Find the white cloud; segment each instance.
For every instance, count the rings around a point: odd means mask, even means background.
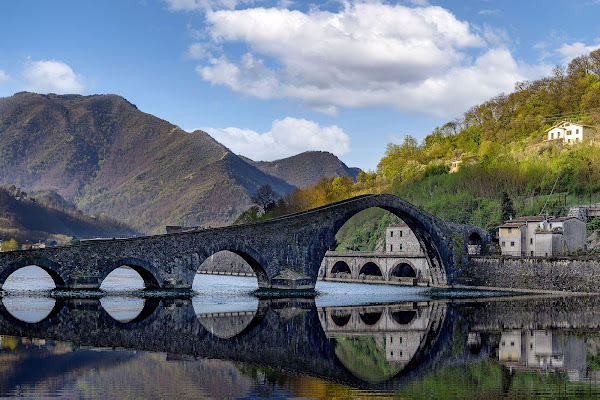
[[[0,83],[5,82],[9,80],[10,80],[10,76],[5,72],[6,71],[0,70]]]
[[[572,44],[563,43],[561,47],[556,50],[557,53],[562,56],[562,63],[566,65],[574,58],[582,55],[586,55],[592,51],[596,50],[600,48],[600,44],[590,46],[586,46],[584,43],[576,42]]]
[[[251,4],[255,2],[255,0],[162,0],[168,5],[170,9],[177,11],[195,11],[193,10],[208,11],[218,9],[234,9],[239,4]]]
[[[288,157],[305,151],[314,150],[328,151],[339,156],[347,154],[350,150],[350,140],[348,136],[342,129],[335,125],[322,127],[318,123],[304,119],[299,119],[288,117],[281,120],[275,120],[272,124],[270,131],[262,134],[252,130],[230,127],[223,129],[207,128],[203,129],[218,141],[236,153],[241,154],[254,160],[260,160],[269,161]]]
[[[201,43],[192,43],[188,48],[187,57],[193,59],[202,59],[208,57],[210,53],[209,53],[205,44]]]
[[[30,61],[23,72],[23,75],[26,81],[26,90],[44,93],[55,93],[59,94],[70,93],[81,93],[85,88],[84,79],[79,75],[75,74],[73,70],[66,64],[58,61],[50,60],[44,61]]]
[[[502,12],[498,9],[483,9],[478,12],[479,15],[498,15]]]
[[[390,5],[376,1],[358,2],[344,4],[343,9],[337,13],[312,9],[306,13],[278,8],[252,8],[240,10],[221,10],[207,13],[208,33],[216,45],[227,43],[245,43],[251,51],[240,57],[224,52],[197,66],[196,71],[203,79],[213,84],[226,86],[237,92],[262,99],[285,98],[300,99],[314,109],[335,115],[338,107],[361,107],[384,106],[451,117],[469,106],[502,92],[512,90],[516,81],[529,78],[524,72],[527,67],[517,63],[505,46],[509,39],[505,32],[486,27],[475,29],[443,8],[435,6],[413,8],[400,5]]]

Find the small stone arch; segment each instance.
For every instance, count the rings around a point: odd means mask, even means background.
[[[151,298],[145,298],[143,308],[136,317],[126,322],[119,321],[113,318],[102,305],[100,302],[100,308],[104,311],[101,318],[104,321],[108,324],[117,326],[123,329],[139,329],[152,323],[158,316],[160,309],[160,300]]]
[[[342,260],[338,260],[333,266],[330,271],[330,275],[332,276],[335,274],[351,274],[351,270],[349,266],[345,261]]]
[[[251,267],[257,278],[259,288],[262,287],[270,287],[270,280],[268,275],[264,268],[258,260],[261,258],[254,251],[250,249],[226,246],[225,247],[216,249],[210,252],[209,253],[205,260],[212,255],[224,251],[228,251],[234,253],[240,257]]]
[[[379,311],[374,311],[376,312],[360,312],[359,315],[360,318],[363,323],[369,326],[373,326],[377,324],[381,319],[383,315],[383,313]]]
[[[418,275],[418,270],[410,263],[406,261],[401,261],[395,265],[390,274],[390,278],[394,277],[397,278],[416,278]]]
[[[369,261],[362,266],[359,272],[359,276],[370,276],[383,277],[382,271],[380,267],[375,262]]]
[[[483,240],[481,236],[478,232],[474,231],[469,235],[468,240],[468,245],[477,245],[481,246],[483,242]]]
[[[122,266],[126,266],[132,269],[138,273],[144,282],[145,289],[157,289],[161,288],[163,283],[159,271],[151,264],[147,261],[137,258],[129,257],[127,258],[122,258],[103,265],[100,269],[99,285],[101,285],[105,278],[114,270]]]
[[[343,327],[347,325],[350,321],[352,316],[352,314],[348,312],[335,312],[335,311],[330,314],[330,318],[335,325],[339,327]]]
[[[8,277],[21,268],[28,266],[37,266],[46,272],[52,279],[57,289],[63,289],[67,288],[67,283],[68,279],[60,264],[45,258],[25,257],[11,264],[0,272],[0,290]]]
[[[416,318],[418,314],[416,310],[398,310],[396,311],[390,311],[390,315],[392,320],[396,324],[402,326],[406,326],[412,323]]]

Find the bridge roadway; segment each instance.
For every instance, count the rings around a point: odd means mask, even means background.
[[[37,265],[49,273],[58,289],[98,289],[106,276],[119,266],[128,266],[139,272],[147,289],[190,289],[199,266],[210,256],[224,250],[232,252],[242,257],[255,271],[260,289],[314,289],[320,265],[337,232],[347,220],[359,212],[377,206],[397,215],[411,228],[423,249],[429,263],[428,282],[430,286],[444,287],[451,284],[456,274],[454,249],[457,236],[456,225],[447,224],[413,205],[393,195],[381,194],[361,196],[318,208],[256,223],[180,233],[92,242],[70,246],[0,253],[0,290],[9,275],[23,266]],[[482,228],[462,226],[461,245],[466,248],[467,240],[473,232],[489,243],[489,236]]]

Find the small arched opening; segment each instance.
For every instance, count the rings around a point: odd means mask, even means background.
[[[400,278],[413,278],[417,277],[417,273],[413,266],[407,263],[403,262],[397,264],[392,271],[391,276],[391,277]]]
[[[238,291],[251,291],[263,286],[269,286],[269,279],[262,265],[253,257],[247,253],[239,250],[230,249],[217,252],[208,257],[204,261],[199,267],[193,282],[192,288],[198,292],[204,293],[212,290],[215,285],[223,288],[225,284],[233,290]]]
[[[482,247],[483,241],[481,235],[480,236],[478,232],[472,232],[469,236],[467,242],[467,246],[468,254],[471,255],[481,255],[482,253]]]
[[[101,305],[108,315],[117,321],[123,323],[127,323],[136,320],[143,312],[146,300],[140,297],[105,296],[100,299]]]
[[[352,274],[350,268],[346,262],[342,261],[337,261],[333,266],[331,269],[331,276],[334,277],[340,277],[344,276],[348,277]]]
[[[55,313],[57,303],[55,299],[47,297],[13,296],[2,298],[2,303],[7,312],[13,317],[21,322],[30,323],[38,323],[48,318]]]
[[[159,289],[161,285],[157,278],[158,273],[152,265],[144,260],[131,258],[126,258],[111,263],[101,268],[102,273],[100,289],[107,291],[128,291],[146,289]]]
[[[468,240],[468,244],[471,245],[481,245],[482,243],[482,239],[478,232],[472,232],[469,236]]]
[[[373,262],[366,262],[368,263],[364,264],[362,268],[360,269],[359,276],[364,278],[365,279],[380,279],[382,278],[382,274],[381,270],[378,265]]]
[[[366,312],[362,313],[359,313],[360,319],[367,325],[372,326],[378,323],[382,316],[382,312]]]
[[[417,312],[408,310],[406,311],[395,311],[391,313],[392,318],[397,324],[402,325],[407,325],[411,323],[415,318],[417,316]]]
[[[0,288],[6,291],[43,291],[55,289],[64,289],[66,286],[65,281],[58,271],[60,271],[60,267],[52,262],[44,260],[39,260],[31,262],[33,260],[27,260],[5,269],[0,276]]]
[[[347,313],[339,313],[333,312],[331,315],[331,319],[336,326],[341,327],[346,326],[350,320],[351,318],[351,314]]]

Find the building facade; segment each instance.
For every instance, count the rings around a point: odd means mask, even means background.
[[[410,228],[404,222],[399,224],[391,225],[386,228],[385,247],[385,253],[398,253],[414,255],[425,255],[418,240]]]
[[[578,249],[586,249],[586,223],[578,218],[572,217],[532,216],[526,216],[512,219],[499,227],[499,242],[502,255],[513,256],[552,256],[570,253]]]
[[[595,131],[594,127],[588,125],[566,121],[561,121],[561,122],[553,126],[546,131],[548,135],[547,141],[560,140],[567,144],[574,144],[583,142],[584,138]]]

